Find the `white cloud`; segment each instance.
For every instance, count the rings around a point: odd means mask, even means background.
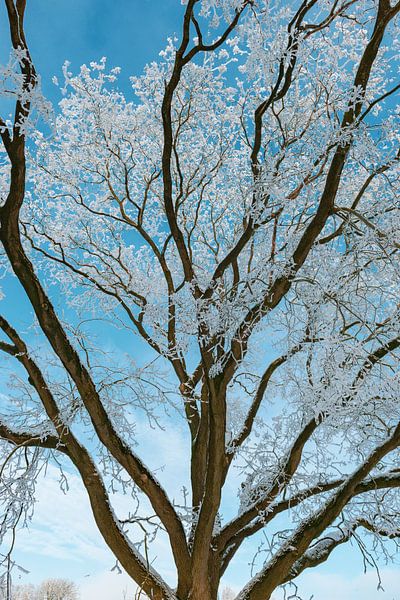
[[[81,600],[124,600],[124,594],[126,594],[126,600],[133,598],[137,588],[126,573],[118,574],[108,571],[104,571],[88,578],[82,582],[80,586],[81,596]]]
[[[378,580],[376,571],[371,570],[366,573],[350,576],[332,573],[320,573],[317,569],[302,576],[298,583],[298,595],[305,600],[309,600],[312,596],[312,600],[396,600],[400,598],[400,582],[399,571],[394,568],[382,568],[380,571],[383,589],[377,590]],[[280,600],[284,596],[277,595],[275,600]]]

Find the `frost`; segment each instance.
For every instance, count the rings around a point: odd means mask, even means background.
[[[0,534],[31,519],[38,473],[50,462],[61,468],[61,487],[66,492],[68,483],[62,456],[71,435],[90,448],[90,477],[105,484],[107,513],[129,552],[147,555],[148,545],[168,530],[170,515],[179,520],[190,545],[206,510],[211,549],[230,526],[233,532],[222,553],[225,561],[235,554],[244,536],[264,531],[254,563],[263,572],[286,560],[293,573],[307,561],[320,563],[336,545],[351,538],[363,523],[371,538],[398,537],[397,441],[375,461],[376,453],[397,431],[399,418],[400,228],[399,109],[386,94],[395,84],[398,66],[391,49],[381,46],[367,86],[354,76],[371,33],[376,2],[334,3],[339,12],[331,15],[332,3],[320,0],[298,27],[294,3],[203,0],[195,3],[185,52],[180,56],[181,39],[171,35],[156,60],[130,79],[132,93],[126,96],[118,85],[120,68],[109,66],[104,57],[75,69],[65,61],[62,81],[52,78],[62,97],[54,117],[37,84],[27,86],[19,68],[28,54],[17,50],[0,72],[0,90],[7,100],[25,107],[24,118],[14,124],[10,115],[0,124],[4,147],[0,154],[0,201],[6,206],[11,172],[7,138],[15,133],[26,136],[27,180],[19,224],[23,247],[36,275],[25,288],[35,289],[37,279],[55,305],[63,333],[40,327],[27,310],[19,324],[22,341],[1,321],[5,394],[1,396],[1,446],[6,457],[0,487],[4,522]],[[179,466],[188,476],[190,453],[205,448],[194,468],[213,490],[227,477],[228,490],[239,481],[235,506],[210,508],[204,489],[192,494],[187,479],[167,478],[175,443],[185,446]],[[327,530],[310,538],[302,556],[296,556],[307,525],[315,525],[347,485],[351,491]],[[153,451],[154,481],[135,457],[145,435]],[[0,252],[0,278],[19,272],[20,262],[11,267],[6,244]],[[112,498],[120,494],[129,498],[130,508],[123,516],[110,508]],[[46,384],[36,382],[30,361],[34,361]],[[166,510],[162,482],[172,483]],[[58,356],[65,335],[71,342],[66,355]],[[38,315],[49,308],[46,300],[35,306]],[[237,20],[225,43],[219,36]],[[387,36],[398,46],[396,24]],[[50,129],[38,117],[48,117]],[[233,519],[224,526],[227,512]]]

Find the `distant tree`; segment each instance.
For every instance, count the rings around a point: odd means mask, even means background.
[[[221,600],[234,600],[234,599],[236,596],[235,592],[232,589],[232,588],[226,586],[222,589]]]
[[[58,578],[44,580],[36,591],[36,596],[35,600],[78,600],[79,596],[78,589],[75,583],[66,579]]]
[[[16,585],[12,587],[12,600],[37,600],[37,590],[34,585],[30,584],[26,584],[22,585]],[[6,598],[6,596],[3,597]]]
[[[37,586],[31,584],[13,585],[11,591],[11,596],[12,600],[78,600],[79,596],[79,592],[75,583],[66,579],[58,578],[48,579]],[[0,588],[0,600],[7,600],[7,594],[5,589]]]
[[[322,563],[343,543],[365,549],[364,538],[372,540],[366,559],[395,544],[400,536],[400,302],[400,108],[397,104],[400,0],[177,0],[182,22],[157,59],[131,80],[134,92],[125,97],[115,82],[119,69],[108,70],[105,60],[85,65],[74,75],[66,64],[59,109],[43,128],[36,116],[49,115],[24,31],[25,0],[5,0],[11,33],[12,57],[0,71],[0,89],[12,105],[1,118],[0,189],[0,271],[6,294],[0,317],[0,350],[10,369],[10,384],[1,400],[0,535],[31,515],[38,475],[46,462],[76,469],[89,498],[96,525],[118,562],[151,600],[216,600],[227,568],[243,570],[243,585],[237,600],[269,600],[276,589]],[[146,466],[134,431],[145,415],[153,427],[145,444],[157,446],[157,435],[175,436],[178,418],[186,434],[180,482],[161,484],[163,455]],[[160,531],[177,576],[169,583],[157,568],[151,542]],[[122,329],[127,355],[110,353],[109,332]],[[119,514],[113,492],[132,494],[132,514]],[[252,574],[245,571],[240,554],[245,543],[255,548]],[[119,18],[141,3],[113,3]],[[164,0],[152,1],[155,17]],[[232,484],[239,491],[233,511]],[[232,505],[225,511],[227,489]]]

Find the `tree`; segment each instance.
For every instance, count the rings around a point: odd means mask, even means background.
[[[79,597],[77,587],[73,582],[66,579],[55,578],[46,580],[36,587],[31,584],[25,585],[19,585],[14,587],[12,593],[12,600],[78,600]]]
[[[35,597],[36,592],[35,588],[31,583],[26,585],[19,585],[13,586],[12,593],[12,600],[36,600],[36,595]],[[5,600],[7,595],[4,595]]]
[[[0,223],[4,270],[17,278],[21,297],[32,308],[38,326],[35,334],[1,316],[2,349],[14,371],[9,403],[4,402],[0,433],[6,456],[2,469],[3,532],[31,513],[38,470],[47,462],[71,461],[86,488],[98,529],[119,563],[148,596],[156,600],[216,600],[220,579],[246,540],[258,539],[257,573],[246,582],[237,600],[267,600],[276,589],[326,560],[335,548],[353,539],[363,549],[369,538],[372,551],[387,548],[399,537],[399,268],[399,110],[395,103],[400,2],[385,0],[311,0],[271,3],[264,0],[183,0],[181,32],[132,84],[137,98],[128,101],[114,85],[119,69],[107,70],[105,60],[84,67],[74,76],[65,65],[64,97],[49,130],[33,117],[49,113],[24,33],[25,0],[6,0],[13,52],[9,66],[3,70],[3,88],[15,101],[15,118],[0,122],[3,145]],[[166,490],[136,452],[134,423],[144,411],[155,428],[160,423],[175,432],[164,411],[176,411],[186,425],[190,494],[184,488],[182,500]],[[150,540],[160,530],[167,535],[178,578],[171,588],[152,565]],[[132,514],[116,516],[111,507],[113,490],[134,494],[140,508]],[[238,513],[227,519],[222,493],[227,481],[234,482],[240,472]],[[127,357],[107,355],[107,327],[123,327]]]
[[[221,595],[222,600],[234,600],[234,599],[236,595],[231,588],[227,587],[224,587],[222,591],[222,597]]]
[[[78,600],[78,593],[76,585],[73,582],[66,579],[61,579],[49,579],[44,581],[39,587],[37,591],[37,600]]]

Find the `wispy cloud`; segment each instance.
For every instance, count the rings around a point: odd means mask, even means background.
[[[90,577],[83,581],[80,587],[82,600],[124,600],[124,593],[126,596],[126,600],[132,600],[137,589],[130,578],[125,573],[119,574],[109,571],[100,572],[92,577]]]
[[[400,598],[400,582],[399,571],[394,568],[382,568],[380,572],[383,589],[377,589],[378,585],[378,580],[376,571],[372,570],[352,576],[348,576],[332,573],[322,573],[317,570],[311,571],[303,576],[298,582],[298,595],[304,600],[325,600],[394,600]],[[275,594],[276,600],[282,600],[283,594]]]

